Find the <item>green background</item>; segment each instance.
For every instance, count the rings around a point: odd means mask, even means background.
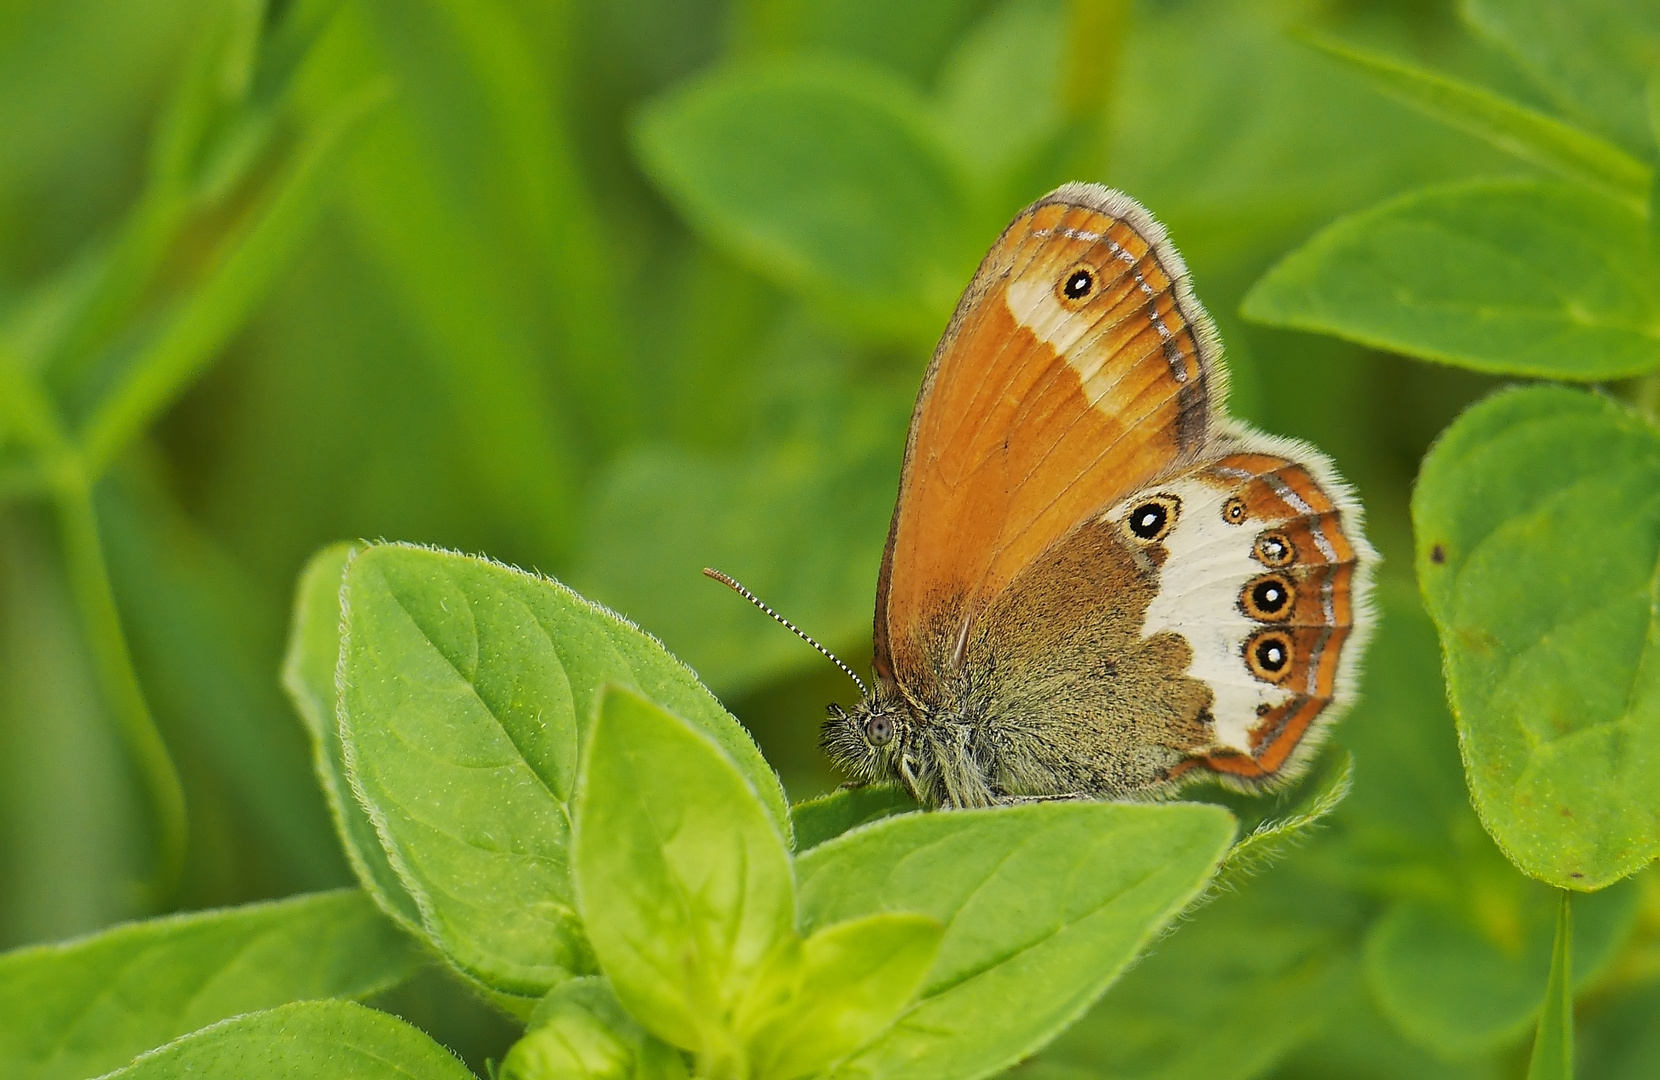
[[[1637,212],[1530,185],[1548,172],[1431,121],[1292,34],[1312,30],[1460,78],[1587,126],[1627,154],[1654,159],[1642,87],[1550,68],[1556,58],[1494,47],[1505,5],[1373,0],[729,0],[352,0],[346,3],[149,0],[0,1],[0,369],[30,372],[96,467],[91,498],[121,630],[153,718],[180,773],[190,828],[177,887],[157,897],[145,885],[170,857],[129,744],[134,705],[108,690],[111,641],[76,554],[76,524],[28,461],[38,440],[12,382],[0,388],[0,947],[64,939],[125,919],[351,885],[300,723],[277,681],[299,571],[319,547],[362,537],[433,544],[552,574],[660,637],[748,725],[794,801],[836,785],[814,744],[825,704],[854,698],[847,679],[698,570],[721,567],[861,670],[868,663],[871,602],[910,408],[927,355],[976,259],[1013,212],[1063,179],[1098,179],[1131,193],[1166,223],[1226,341],[1236,415],[1322,446],[1359,490],[1380,552],[1384,625],[1367,668],[1365,700],[1336,734],[1354,757],[1354,792],[1316,840],[1199,913],[1027,1072],[1047,1077],[1500,1076],[1517,1072],[1548,973],[1555,897],[1506,861],[1469,804],[1435,642],[1415,588],[1410,489],[1431,439],[1500,380],[1389,353],[1428,350],[1395,311],[1351,312],[1319,259],[1357,258],[1335,230],[1282,266],[1240,315],[1246,291],[1332,219],[1429,184],[1469,182],[1411,202],[1411,228],[1504,232],[1459,206],[1457,192],[1513,183],[1579,231],[1587,262],[1640,263],[1647,243]],[[1660,1057],[1660,888],[1649,870],[1575,908],[1582,1076],[1638,1077]],[[412,1020],[480,1068],[517,1030],[435,966],[374,1003]],[[1635,287],[1586,297],[1587,318],[1631,326],[1569,377],[1615,379],[1654,367],[1654,293]],[[1618,32],[1601,40],[1635,68],[1660,62],[1660,36]],[[1561,375],[1502,344],[1490,371]],[[1361,252],[1385,279],[1400,251]],[[269,39],[254,67],[244,57],[263,24]]]

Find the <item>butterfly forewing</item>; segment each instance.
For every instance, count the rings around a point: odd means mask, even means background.
[[[1211,401],[1220,393],[1211,325],[1186,288],[1184,267],[1149,215],[1129,199],[1086,185],[1069,185],[1022,214],[1000,238],[972,282],[926,376],[913,421],[895,516],[881,578],[876,627],[878,673],[900,671],[918,646],[908,641],[948,608],[965,630],[986,601],[1087,516],[1194,455],[1209,436]]]

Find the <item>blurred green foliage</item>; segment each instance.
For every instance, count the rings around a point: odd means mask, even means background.
[[[1409,490],[1429,441],[1503,372],[1606,379],[1653,370],[1655,304],[1643,268],[1660,26],[1642,3],[1386,0],[589,0],[4,0],[0,29],[0,947],[60,939],[133,917],[351,883],[299,724],[276,683],[295,579],[317,548],[351,538],[401,538],[477,552],[556,575],[656,633],[750,725],[794,800],[835,784],[812,745],[823,705],[853,689],[804,647],[697,573],[719,565],[852,661],[868,656],[871,600],[911,404],[929,349],[974,261],[1014,210],[1063,179],[1099,179],[1132,193],[1167,223],[1227,341],[1236,414],[1320,444],[1359,487],[1384,564],[1384,624],[1369,665],[1365,701],[1337,732],[1354,763],[1353,791],[1322,834],[1202,909],[1026,1072],[1039,1077],[1491,1077],[1520,1075],[1551,971],[1557,896],[1512,867],[1470,807],[1432,626],[1414,590]],[[1340,273],[1364,264],[1392,287],[1405,261],[1366,220],[1467,246],[1528,229],[1459,199],[1501,187],[1576,224],[1539,250],[1617,269],[1625,289],[1591,294],[1568,322],[1599,343],[1525,362],[1451,317],[1438,338]],[[1580,1076],[1652,1075],[1660,1017],[1660,888],[1652,870],[1574,904],[1574,954],[1554,987],[1578,986]],[[482,1066],[517,1034],[449,976],[432,973],[380,1000]],[[1478,311],[1493,280],[1536,281],[1502,265],[1440,282]],[[320,1032],[351,1020],[348,1006],[297,1006]],[[1463,364],[1433,368],[1385,349]]]

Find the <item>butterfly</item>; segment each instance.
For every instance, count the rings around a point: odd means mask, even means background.
[[[899,490],[878,582],[874,627],[874,684],[852,709],[831,706],[821,745],[857,782],[900,781],[924,806],[979,807],[1034,799],[1160,797],[1205,776],[1246,791],[1282,785],[1304,768],[1328,726],[1353,697],[1371,615],[1369,577],[1376,557],[1363,535],[1362,508],[1325,455],[1303,443],[1257,432],[1226,414],[1227,375],[1215,326],[1193,294],[1183,260],[1153,217],[1129,196],[1095,185],[1072,182],[1023,210],[999,238],[968,285],[924,376],[909,430]]]

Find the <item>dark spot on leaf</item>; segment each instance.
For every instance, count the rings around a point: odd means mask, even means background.
[[[1438,544],[1433,546],[1430,555],[1431,561],[1437,565],[1444,564],[1445,560],[1445,552],[1442,545]]]

